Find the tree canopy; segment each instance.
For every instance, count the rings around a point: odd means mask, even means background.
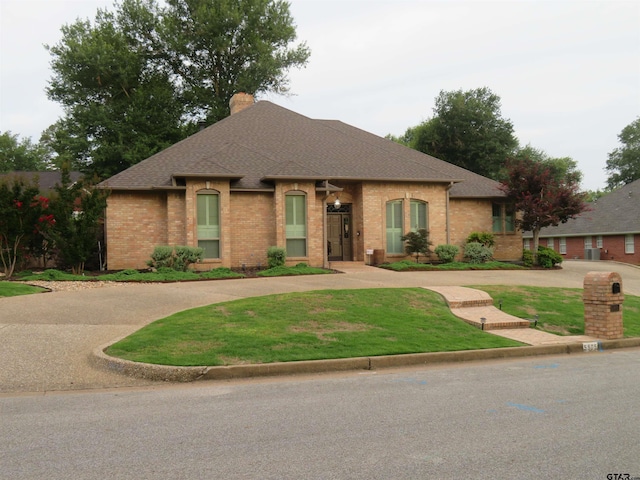
[[[396,140],[415,149],[490,178],[498,179],[505,159],[514,153],[518,145],[518,141],[514,135],[512,123],[501,115],[500,97],[484,87],[467,91],[460,90],[448,92],[442,90],[436,100],[432,118],[415,127],[410,127],[403,136]]]
[[[640,178],[640,116],[624,128],[618,136],[618,138],[622,146],[613,150],[609,154],[605,169],[608,173],[607,184],[608,188],[611,189],[628,184]]]
[[[505,193],[506,201],[513,204],[518,212],[516,219],[516,224],[521,230],[533,232],[533,253],[535,258],[538,250],[540,230],[545,227],[556,226],[561,223],[565,223],[586,210],[587,206],[584,201],[584,194],[580,193],[579,184],[574,177],[568,176],[563,179],[558,177],[552,166],[526,158],[514,158],[507,161],[507,178],[501,184],[501,189]]]
[[[52,153],[46,145],[41,143],[35,144],[29,139],[20,139],[18,135],[14,135],[9,131],[0,134],[0,173],[16,171],[40,171],[47,170],[51,165],[51,159]]]
[[[64,107],[64,116],[49,129],[46,136],[49,144],[61,157],[61,162],[72,161],[72,168],[94,173],[104,178],[123,170],[196,131],[199,122],[213,123],[229,115],[228,103],[233,93],[287,92],[287,71],[305,65],[310,52],[304,43],[292,47],[296,34],[288,3],[281,0],[166,0],[161,7],[155,0],[123,0],[114,5],[116,11],[98,10],[94,21],[79,20],[62,28],[62,39],[55,45],[47,47],[52,57],[53,74],[47,89],[48,97]]]

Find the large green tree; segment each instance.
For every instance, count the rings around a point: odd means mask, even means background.
[[[609,155],[605,169],[608,173],[607,184],[608,188],[611,189],[628,184],[640,178],[640,117],[625,127],[618,136],[622,146],[613,150]]]
[[[290,47],[295,38],[295,30],[287,2],[276,0],[166,0],[161,7],[155,0],[123,0],[115,5],[115,11],[98,10],[94,22],[79,20],[62,28],[63,37],[56,45],[48,47],[52,57],[53,76],[47,90],[49,97],[63,105],[65,114],[48,132],[47,139],[64,161],[73,161],[73,167],[106,177],[121,171],[196,131],[199,122],[213,123],[229,115],[228,102],[234,93],[240,91],[255,93],[270,91],[287,92],[287,73],[290,68],[304,65],[309,55],[306,45]]]
[[[0,134],[0,173],[16,171],[41,171],[46,170],[51,167],[51,159],[52,153],[50,149],[43,143],[34,144],[29,138],[24,139],[20,139],[18,135],[14,135],[9,130]]]
[[[542,166],[549,168],[554,178],[561,182],[570,182],[576,184],[582,182],[583,174],[579,169],[576,161],[569,157],[561,157],[555,158],[551,157],[542,150],[535,148],[530,145],[518,149],[516,153],[513,155],[513,159],[518,160],[539,162]],[[508,175],[505,170],[502,175]]]
[[[400,141],[418,150],[487,177],[498,179],[506,158],[512,155],[517,150],[518,142],[513,132],[513,125],[509,120],[502,117],[500,98],[487,87],[472,90],[441,91],[435,101],[434,116],[417,127],[409,128]]]

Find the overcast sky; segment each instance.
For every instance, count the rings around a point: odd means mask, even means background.
[[[314,119],[336,119],[378,135],[399,134],[431,117],[438,92],[488,87],[502,99],[502,117],[512,120],[519,143],[544,150],[550,157],[573,157],[584,174],[583,189],[603,189],[606,179],[605,165],[609,152],[619,146],[617,134],[640,115],[640,1],[548,1],[306,0],[291,0],[291,12],[297,26],[299,40],[306,41],[312,52],[307,68],[290,72],[291,97],[268,95],[261,97]],[[0,132],[10,132],[38,141],[40,134],[62,114],[59,106],[47,99],[44,90],[50,76],[49,55],[42,45],[57,43],[61,38],[60,27],[80,17],[93,19],[98,7],[112,8],[112,0],[0,0]]]

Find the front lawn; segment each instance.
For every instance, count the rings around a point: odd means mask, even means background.
[[[8,297],[15,296],[32,294],[37,293],[41,293],[47,290],[43,288],[7,281],[0,281],[0,297]]]
[[[539,317],[538,329],[561,335],[584,335],[584,305],[582,299],[583,289],[573,289],[546,287],[508,286],[490,286],[482,285],[471,287],[487,292],[494,300],[494,305],[498,308],[502,299],[502,308],[505,312],[520,318],[533,319],[536,313]],[[624,333],[624,337],[640,337],[640,297],[625,294],[622,308]]]
[[[285,294],[243,299],[184,311],[155,322],[108,348],[109,355],[140,362],[181,366],[218,365],[325,359],[508,347],[523,344],[484,332],[455,317],[438,294],[419,288],[394,289],[333,290]]]
[[[378,267],[395,271],[448,271],[471,270],[522,270],[526,268],[516,264],[494,261],[483,263],[477,263],[455,262],[436,264],[420,263],[410,260],[403,260],[398,262],[382,264]]]

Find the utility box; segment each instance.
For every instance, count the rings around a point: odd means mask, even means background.
[[[606,339],[618,339],[623,337],[623,329],[622,306],[624,296],[621,277],[617,272],[588,272],[584,278],[583,293],[585,328],[585,335]]]

